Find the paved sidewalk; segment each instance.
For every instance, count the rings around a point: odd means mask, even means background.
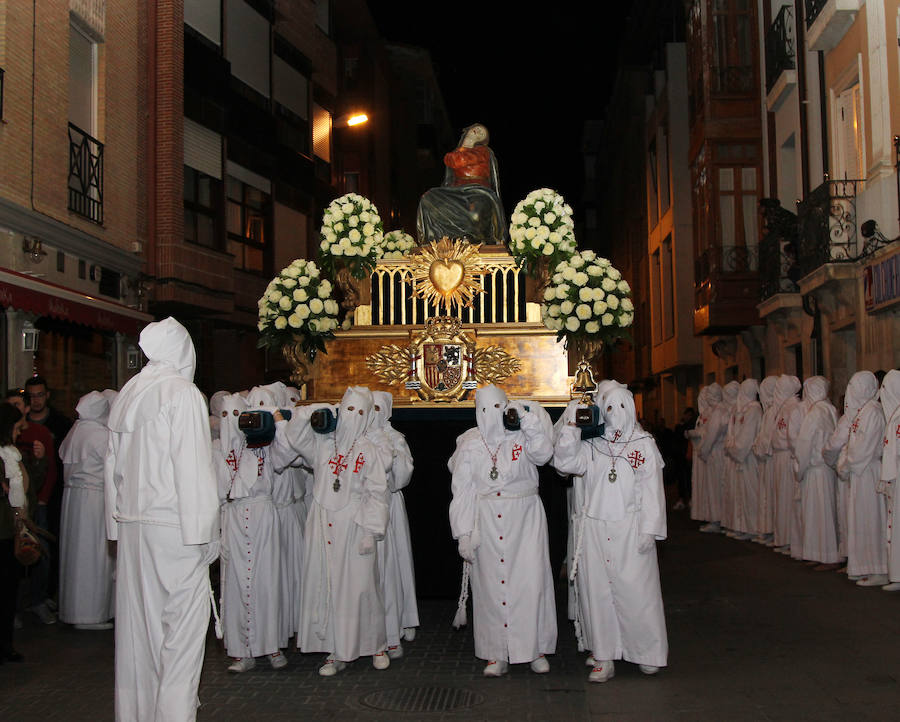
[[[449,625],[456,604],[449,600],[423,600],[420,604],[423,625],[415,641],[406,645],[407,654],[382,673],[372,669],[370,659],[360,659],[334,678],[322,679],[316,673],[323,656],[288,652],[289,667],[275,672],[261,659],[254,670],[239,676],[226,673],[227,660],[219,643],[210,636],[201,683],[201,720],[625,720],[896,720],[900,697],[900,595],[859,588],[834,572],[821,573],[757,545],[701,534],[683,512],[670,514],[670,540],[659,546],[670,647],[670,666],[655,677],[644,677],[633,664],[617,663],[615,679],[603,685],[588,685],[584,655],[577,652],[570,623],[560,622],[559,646],[548,675],[538,676],[519,664],[504,679],[483,679],[482,662],[474,658],[471,630],[456,632]],[[44,627],[26,614],[25,628],[16,632],[16,647],[27,656],[25,665],[0,665],[0,720],[112,720],[113,697],[112,632],[80,632],[63,625]],[[457,566],[446,574],[459,575]]]

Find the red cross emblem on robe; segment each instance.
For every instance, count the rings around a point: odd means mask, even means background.
[[[338,454],[327,462],[332,468],[333,474],[337,477],[344,470],[348,469],[348,464],[344,460],[344,455]]]
[[[859,427],[859,423],[860,423],[859,417],[856,417],[852,424],[850,428],[852,433],[856,433]]]
[[[629,463],[633,469],[636,469],[644,463],[645,459],[639,450],[635,450],[630,453],[627,456]]]
[[[781,431],[783,431],[787,428],[787,424],[784,420],[783,417],[779,417],[777,424],[777,428]]]
[[[260,455],[257,459],[257,477],[261,477],[263,473],[264,463],[264,457]]]
[[[622,434],[621,430],[616,430],[614,434],[614,441],[618,441]]]
[[[233,448],[226,457],[225,460],[226,463],[233,471],[237,471],[238,465],[238,460]]]
[[[364,456],[362,452],[360,452],[357,457],[355,461],[354,469],[354,473],[358,473],[364,466],[365,460]]]
[[[522,450],[522,446],[518,444],[514,444],[512,451],[512,460],[514,461],[518,460]]]
[[[895,434],[897,438],[900,438],[900,424],[898,424],[896,430]]]

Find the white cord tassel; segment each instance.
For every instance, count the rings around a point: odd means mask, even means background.
[[[223,630],[211,583],[208,580],[208,593],[213,615],[216,638],[220,640],[223,639]]]
[[[459,597],[457,609],[452,625],[456,630],[467,625],[467,605],[469,589],[470,562],[464,560],[463,564],[461,589]]]

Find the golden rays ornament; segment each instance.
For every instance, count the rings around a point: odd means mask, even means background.
[[[414,256],[412,269],[414,294],[437,307],[443,305],[448,315],[454,303],[464,307],[471,307],[476,294],[485,293],[478,279],[485,273],[479,251],[481,244],[473,245],[467,241],[460,239],[453,241],[445,237],[438,242],[433,241],[421,247],[419,252]]]

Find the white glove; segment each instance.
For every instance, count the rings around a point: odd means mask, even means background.
[[[647,554],[653,549],[655,549],[656,540],[654,535],[641,533],[638,537],[638,552],[641,554]]]
[[[889,495],[891,490],[892,480],[879,480],[876,485],[876,492],[883,495]]]
[[[203,559],[202,563],[205,565],[210,565],[220,556],[221,544],[218,540],[202,545],[205,547],[203,551]]]
[[[475,547],[473,546],[471,534],[464,534],[458,538],[458,547],[459,555],[466,561],[472,563],[475,559]]]
[[[512,400],[507,403],[507,409],[513,408],[517,411],[520,418],[524,416],[527,413],[529,413],[524,404],[520,401],[516,400]]]
[[[373,535],[366,533],[360,540],[358,547],[358,551],[360,555],[366,555],[373,554],[375,550],[375,540]]]

